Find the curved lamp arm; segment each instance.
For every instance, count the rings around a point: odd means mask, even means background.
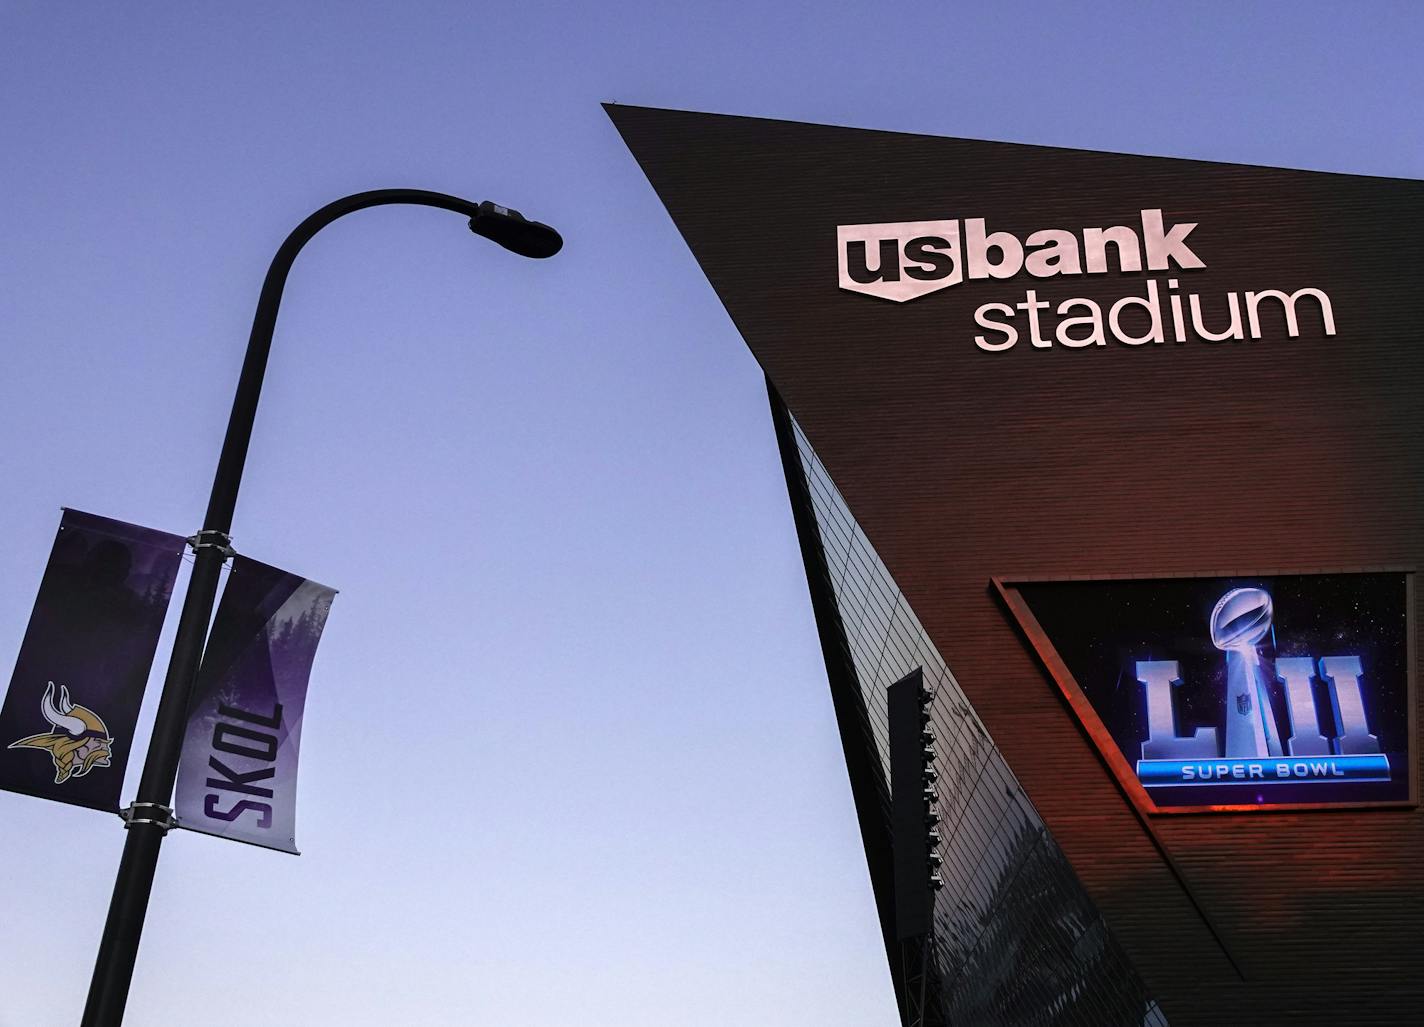
[[[325,205],[300,223],[277,250],[263,283],[203,526],[205,532],[229,533],[243,468],[245,463],[279,307],[288,274],[300,250],[320,230],[342,216],[369,207],[392,204],[423,205],[447,210],[467,216],[471,232],[484,236],[521,255],[539,259],[556,254],[563,244],[558,232],[546,225],[526,220],[520,213],[489,202],[476,203],[439,192],[409,189],[390,189],[359,192]]]

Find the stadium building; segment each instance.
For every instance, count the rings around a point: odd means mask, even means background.
[[[1424,187],[1409,181],[899,134],[613,105],[608,111],[767,376],[772,413],[901,1019],[907,1025],[1078,1024],[1403,1024],[1424,1010],[1424,818],[1418,807],[1419,665],[1413,582],[1424,551],[1424,330],[1419,294]]]

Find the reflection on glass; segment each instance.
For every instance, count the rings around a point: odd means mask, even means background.
[[[854,672],[885,775],[889,779],[887,697],[889,685],[918,667],[937,692],[932,711],[936,739],[943,888],[936,895],[926,1020],[979,1025],[1055,1025],[1168,1027],[1166,1019],[1097,912],[927,634],[855,520],[797,424],[796,441],[844,631],[844,660]]]

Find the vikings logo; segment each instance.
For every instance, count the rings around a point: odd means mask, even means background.
[[[46,750],[50,753],[55,769],[55,784],[62,784],[71,778],[82,777],[95,767],[109,767],[111,763],[111,738],[103,721],[92,711],[71,701],[67,687],[61,687],[57,706],[55,700],[55,684],[50,681],[41,703],[41,711],[45,719],[56,729],[52,732],[30,736],[12,743],[8,748],[33,748]]]

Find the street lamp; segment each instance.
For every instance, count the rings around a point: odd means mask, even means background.
[[[563,246],[559,233],[547,225],[527,220],[516,211],[486,201],[478,204],[438,192],[397,189],[356,193],[322,207],[299,224],[279,248],[264,279],[202,529],[192,540],[195,558],[137,794],[126,816],[127,835],[82,1021],[82,1027],[117,1027],[122,1021],[161,843],[174,821],[171,802],[180,756],[187,712],[218,587],[220,569],[231,551],[229,533],[285,281],[298,252],[319,230],[344,215],[369,207],[392,204],[425,205],[468,216],[470,230],[520,255],[533,258],[553,257]]]

